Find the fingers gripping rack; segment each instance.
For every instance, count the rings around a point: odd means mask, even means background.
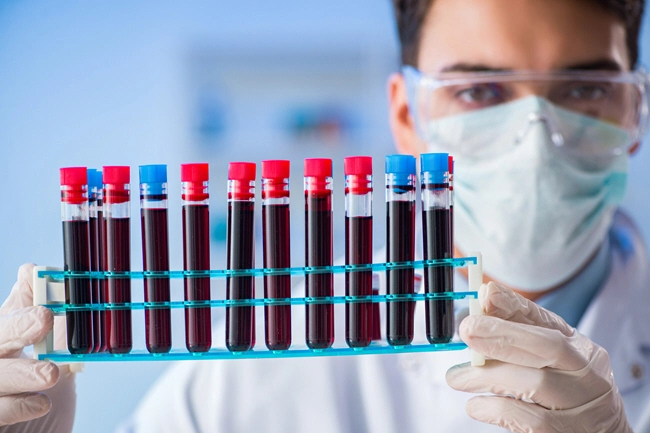
[[[35,267],[33,280],[34,296],[34,305],[41,305],[51,309],[55,315],[62,316],[68,311],[142,310],[151,308],[232,307],[242,306],[303,305],[328,303],[337,304],[368,302],[379,303],[413,301],[450,300],[469,299],[470,315],[482,314],[477,292],[483,280],[481,253],[475,253],[465,258],[446,259],[410,262],[314,267],[301,267],[295,268],[194,271],[142,272],[93,272],[75,273],[63,271],[59,268],[43,266]],[[294,297],[290,298],[261,298],[238,300],[220,299],[205,301],[136,302],[125,304],[66,304],[64,283],[66,278],[90,278],[105,279],[181,278],[204,277],[216,278],[245,276],[258,277],[281,275],[301,275],[329,273],[374,272],[411,268],[420,269],[437,266],[468,267],[469,292],[419,293],[408,295],[338,296],[323,298]],[[56,362],[75,363],[102,361],[153,361],[225,359],[275,358],[385,354],[461,350],[467,347],[462,341],[456,341],[440,344],[411,344],[403,346],[392,346],[384,342],[374,342],[364,348],[352,348],[336,345],[327,349],[310,349],[305,346],[298,346],[298,341],[286,351],[268,351],[262,342],[257,348],[242,352],[231,352],[223,348],[213,348],[206,352],[192,353],[183,348],[174,348],[168,353],[150,353],[143,349],[124,354],[112,354],[107,352],[84,354],[72,354],[65,350],[54,350],[54,338],[52,330],[44,340],[34,345],[34,358],[51,360]],[[472,365],[483,365],[484,356],[472,352]]]

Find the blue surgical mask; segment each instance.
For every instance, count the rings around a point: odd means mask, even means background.
[[[585,140],[585,125],[589,125],[589,140],[603,140],[605,145],[612,140],[628,140],[627,132],[610,124],[558,108],[540,97],[527,97],[496,107],[433,121],[426,127],[447,140],[466,138],[470,142],[458,141],[457,148],[464,149],[466,144],[476,152],[455,152],[454,188],[455,192],[455,242],[462,251],[482,251],[485,273],[514,288],[531,292],[543,291],[567,281],[587,262],[604,240],[612,221],[614,211],[623,198],[626,185],[628,154],[593,158],[586,154],[574,151],[579,143],[570,142],[572,136]],[[560,147],[552,135],[554,128],[561,128],[565,140]],[[433,142],[430,151],[449,151]],[[555,119],[553,127],[547,123],[550,118]],[[501,132],[498,137],[492,133],[495,129]]]

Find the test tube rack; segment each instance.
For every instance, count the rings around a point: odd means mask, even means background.
[[[65,315],[66,311],[140,310],[147,308],[170,308],[205,307],[218,308],[242,306],[288,305],[364,303],[469,299],[470,315],[481,315],[482,310],[478,301],[478,291],[483,279],[481,253],[472,253],[468,257],[408,262],[314,267],[240,269],[234,270],[143,272],[67,272],[55,267],[39,266],[34,268],[33,280],[34,304],[50,308],[56,316]],[[181,278],[202,277],[219,278],[245,276],[254,277],[281,275],[301,275],[329,273],[333,274],[364,271],[379,272],[409,268],[420,269],[437,266],[468,267],[468,278],[469,292],[421,293],[402,295],[338,296],[318,298],[295,297],[289,298],[259,298],[239,300],[182,301],[117,304],[95,304],[73,305],[65,303],[64,279],[69,278],[94,278],[99,279],[122,278],[138,279],[147,278]],[[259,349],[253,349],[243,352],[231,352],[223,348],[213,348],[206,352],[196,353],[174,348],[168,353],[150,353],[144,349],[135,349],[125,354],[98,353],[74,354],[53,348],[53,329],[42,341],[34,344],[33,358],[63,363],[133,361],[155,361],[272,358],[375,355],[461,350],[468,347],[462,342],[453,342],[441,344],[411,344],[403,346],[392,346],[384,342],[374,342],[363,348],[333,347],[326,349],[312,349],[297,346],[281,351],[268,351],[263,344],[258,345]],[[472,352],[472,365],[483,365],[485,361],[483,355]]]

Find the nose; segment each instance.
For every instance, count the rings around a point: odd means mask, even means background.
[[[545,111],[543,106],[540,105],[533,111],[528,114],[525,125],[519,130],[517,132],[515,140],[515,146],[520,145],[530,130],[534,125],[541,124],[549,135],[553,144],[557,147],[564,145],[564,140],[561,134],[556,129],[553,121]]]

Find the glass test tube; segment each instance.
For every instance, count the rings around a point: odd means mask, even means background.
[[[390,155],[385,158],[386,186],[386,262],[406,262],[415,260],[416,173],[416,159],[410,155]],[[415,302],[408,300],[395,300],[387,303],[387,342],[394,346],[405,346],[412,342],[414,334],[414,316]],[[414,295],[414,268],[405,269],[387,270],[387,295]]]
[[[449,234],[450,244],[453,252],[454,244],[454,215],[453,211],[454,205],[454,186],[453,188],[454,159],[451,155],[448,157],[449,185],[449,215],[450,213],[449,222]]]
[[[76,272],[90,272],[89,220],[87,182],[87,172],[85,167],[60,168],[61,200],[61,210],[63,233],[64,259],[64,270]],[[66,311],[67,346],[71,354],[88,354],[94,349],[93,340],[93,332],[92,311]],[[65,304],[78,305],[91,304],[91,283],[89,277],[65,278]]]
[[[104,199],[104,270],[114,272],[130,272],[130,166],[103,166]],[[132,348],[132,314],[129,306],[114,307],[106,312],[106,324],[108,335],[107,345],[109,353],[118,354],[128,353]],[[127,304],[131,302],[131,279],[122,277],[107,278],[105,298],[108,303],[115,304]]]
[[[168,209],[167,198],[167,165],[146,165],[139,167],[143,269],[146,272],[152,271],[161,272],[169,271]],[[171,338],[171,309],[163,305],[158,305],[151,307],[145,307],[145,330],[147,350],[151,353],[166,353],[170,351],[172,345]],[[170,299],[170,281],[168,276],[154,276],[144,278],[144,297],[145,303],[168,303]]]
[[[87,169],[88,187],[89,217],[90,262],[90,267],[91,271],[96,272],[101,270],[102,254],[103,253],[101,228],[103,223],[102,200],[102,173],[95,169]],[[104,350],[102,323],[104,319],[102,315],[103,311],[92,311],[93,323],[93,336],[94,346],[92,352],[99,352]],[[92,278],[91,281],[91,299],[93,304],[99,304],[103,303],[103,297],[101,293],[103,289],[103,279]]]
[[[183,242],[183,256],[184,270],[209,272],[210,268],[209,205],[209,193],[208,189],[209,169],[207,162],[197,164],[181,164],[181,183]],[[211,307],[189,305],[185,307],[185,330],[186,346],[189,352],[207,352],[212,346],[211,324]],[[184,280],[184,300],[189,301],[210,301],[210,276],[186,276]]]
[[[104,199],[103,174],[101,170],[98,171],[100,177],[99,181],[100,185],[97,196],[98,239],[99,249],[99,271],[106,271],[106,262],[105,255],[106,251],[105,242],[106,241],[104,219]],[[106,320],[106,310],[101,310],[99,313],[101,332],[101,338],[99,352],[106,352],[108,349],[108,329]],[[105,277],[99,280],[99,295],[100,303],[104,304],[107,303],[107,299],[108,283]]]
[[[346,265],[372,264],[372,157],[358,156],[344,158],[345,188],[345,261]],[[373,311],[371,302],[346,302],[346,342],[351,348],[368,346],[372,340]],[[372,296],[372,270],[366,271],[348,271],[345,275],[346,296]]]
[[[104,232],[105,228],[104,223],[104,198],[103,175],[102,170],[97,170],[98,181],[97,200],[97,215],[98,231],[97,235],[98,253],[99,258],[98,267],[98,271],[105,271],[106,261],[105,257],[106,249],[105,245],[106,237]],[[98,352],[106,352],[108,349],[108,329],[106,323],[106,310],[99,311],[100,333],[100,346]],[[103,304],[107,303],[107,280],[105,277],[99,280],[99,302]]]
[[[332,159],[326,159],[314,158],[305,160],[304,172],[305,206],[305,263],[306,267],[333,266],[333,223],[332,200]],[[334,341],[334,311],[332,303],[320,303],[306,305],[306,345],[312,349],[325,349],[331,347]],[[333,273],[319,273],[317,274],[307,274],[305,278],[306,298],[323,297],[332,297],[334,292],[333,287]]]
[[[444,153],[421,154],[421,186],[424,246],[424,259],[428,260],[449,258],[453,257],[453,247],[450,242],[449,230],[450,220],[450,211],[448,173],[448,154]],[[428,341],[432,344],[448,343],[452,339],[454,331],[454,313],[452,300],[430,300],[425,302],[426,322],[426,333]],[[424,274],[425,293],[453,292],[453,266],[434,266],[425,268]]]
[[[254,208],[256,167],[255,163],[241,162],[231,162],[228,167],[228,208],[227,231],[227,269],[254,269]],[[249,306],[226,307],[226,347],[233,352],[247,351],[254,346],[254,307]],[[230,300],[254,299],[254,276],[236,276],[226,278],[226,297]]]
[[[290,268],[290,191],[289,187],[290,161],[284,160],[269,160],[262,162],[262,213],[263,235],[263,262],[264,268]],[[265,342],[268,349],[273,351],[286,350],[291,346],[291,305],[281,305],[273,306],[265,305]],[[291,275],[278,275],[272,276],[264,275],[264,288],[265,298],[291,298]]]

